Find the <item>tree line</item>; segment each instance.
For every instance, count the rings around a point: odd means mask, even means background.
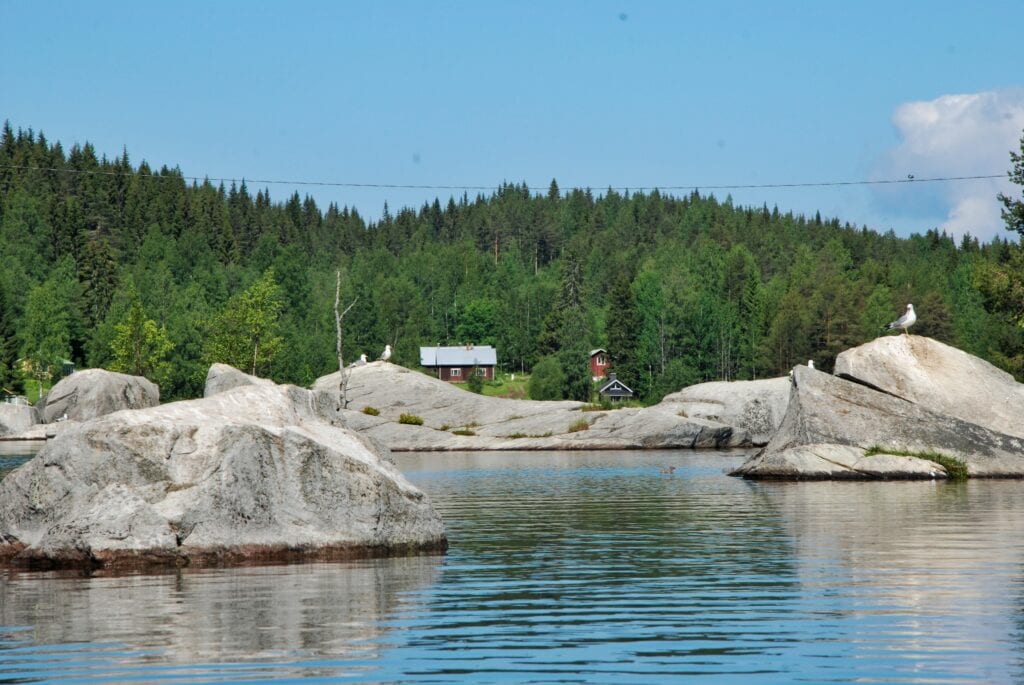
[[[829,371],[838,352],[876,336],[911,301],[920,315],[914,332],[948,342],[1022,377],[1024,258],[1017,243],[997,238],[986,244],[968,236],[958,241],[937,230],[904,238],[820,216],[810,217],[763,206],[743,207],[712,195],[559,188],[555,180],[541,192],[510,182],[487,194],[455,196],[393,211],[386,204],[380,220],[366,221],[354,207],[320,206],[310,197],[272,200],[269,190],[186,180],[180,169],[102,156],[88,143],[67,150],[31,129],[14,131],[8,122],[0,133],[0,388],[13,390],[54,377],[64,361],[146,375],[159,383],[167,400],[199,396],[209,364],[218,360],[276,380],[304,385],[337,368],[334,309],[339,269],[342,301],[354,303],[345,319],[344,358],[376,357],[387,343],[394,347],[394,362],[415,368],[420,345],[477,343],[496,345],[503,370],[539,374],[538,393],[545,397],[589,397],[587,352],[605,347],[619,378],[650,402],[693,382],[778,376],[809,359]],[[1010,229],[1015,200],[1006,198]]]

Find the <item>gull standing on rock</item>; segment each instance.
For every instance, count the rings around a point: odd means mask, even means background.
[[[811,369],[813,369],[815,368],[813,360],[811,359],[812,360],[808,360],[807,366]]]
[[[905,312],[901,317],[885,326],[886,330],[893,330],[898,328],[902,328],[904,333],[908,335],[908,329],[916,322],[917,318],[912,304],[908,304]]]
[[[380,355],[380,360],[387,362],[390,358],[392,354],[392,349],[390,344],[386,344],[385,348],[381,356]]]

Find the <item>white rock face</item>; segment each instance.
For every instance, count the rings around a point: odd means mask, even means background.
[[[446,545],[443,523],[424,494],[409,483],[367,438],[319,420],[312,393],[295,387],[260,384],[235,387],[207,398],[133,411],[122,411],[66,428],[32,460],[0,482],[0,558],[25,566],[131,567],[149,565],[197,565],[302,558],[327,559],[418,550],[442,550]]]
[[[35,407],[27,405],[0,404],[0,437],[23,433],[39,422],[39,414]]]
[[[945,469],[925,460],[889,454],[865,457],[865,450],[875,446],[894,451],[935,452],[964,461],[971,476],[992,477],[1024,477],[1024,439],[1009,435],[941,413],[857,383],[799,366],[793,369],[793,385],[786,415],[780,428],[768,445],[732,474],[753,478],[919,478],[946,477]]]
[[[258,385],[266,387],[272,387],[276,385],[273,381],[247,374],[226,364],[215,363],[209,369],[204,388],[204,398],[238,387],[250,385]]]
[[[83,421],[124,409],[139,409],[159,405],[159,387],[146,378],[108,371],[103,369],[85,369],[66,377],[53,386],[47,396],[42,418],[44,423],[51,423],[65,417],[69,420]]]
[[[840,353],[836,360],[835,375],[855,380],[909,401],[921,407],[1010,435],[1024,438],[1024,385],[1017,383],[1011,375],[968,353],[923,336],[900,335],[879,338],[871,342]]]
[[[736,447],[750,445],[748,430],[714,421],[680,415],[680,408],[670,402],[643,409],[622,409],[607,411],[582,411],[583,402],[514,400],[476,395],[429,376],[391,364],[376,362],[351,368],[348,411],[339,411],[333,420],[373,438],[395,451],[695,448]],[[339,407],[339,373],[319,378],[314,387],[318,411]],[[403,413],[423,418],[423,426],[398,423]],[[368,416],[360,411],[367,406],[380,411],[379,416]]]
[[[703,419],[745,429],[748,433],[753,444],[763,445],[769,441],[781,424],[787,408],[790,392],[790,378],[783,377],[751,381],[711,382],[694,385],[665,397],[661,404],[670,406],[692,418]]]

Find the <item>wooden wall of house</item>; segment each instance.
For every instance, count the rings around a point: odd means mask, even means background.
[[[440,367],[439,377],[441,380],[457,382],[464,382],[468,380],[472,372],[474,367],[470,366],[465,366],[461,367]],[[484,380],[494,380],[495,368],[492,366],[482,366],[478,367],[483,373]],[[459,375],[452,375],[452,369],[457,369],[460,371]]]

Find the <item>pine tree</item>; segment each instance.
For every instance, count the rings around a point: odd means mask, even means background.
[[[16,375],[17,343],[15,336],[14,317],[3,288],[0,282],[0,394],[7,393],[13,393]]]
[[[612,364],[612,370],[616,373],[619,380],[642,396],[646,390],[641,383],[644,370],[638,359],[641,322],[636,302],[629,279],[625,272],[620,272],[616,279],[609,294],[608,331],[608,351]]]

